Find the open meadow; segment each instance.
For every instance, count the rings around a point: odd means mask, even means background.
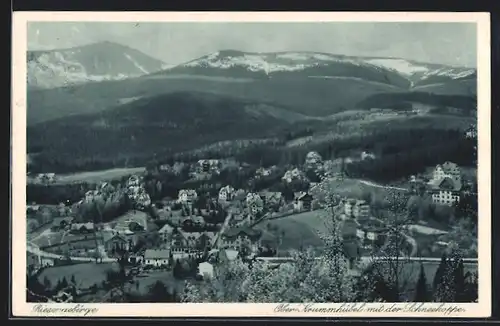
[[[99,285],[106,280],[107,272],[109,270],[118,270],[118,263],[82,263],[80,264],[76,264],[50,267],[43,270],[38,277],[39,281],[43,284],[45,277],[49,280],[52,286],[56,285],[58,281],[64,278],[69,282],[73,276],[78,287],[82,289],[88,288],[95,284]]]
[[[81,183],[79,182],[97,183],[121,178],[128,175],[144,173],[145,169],[144,167],[136,167],[134,168],[118,168],[105,170],[93,171],[80,172],[68,174],[57,175],[56,183],[58,184]]]

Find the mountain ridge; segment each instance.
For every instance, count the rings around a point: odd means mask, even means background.
[[[320,117],[355,108],[358,102],[377,93],[398,92],[426,92],[441,95],[465,95],[476,97],[476,71],[466,68],[451,68],[445,65],[421,64],[402,59],[363,58],[306,51],[287,51],[258,54],[235,50],[223,50],[165,69],[161,69],[149,74],[137,74],[120,78],[70,84],[48,89],[41,87],[30,87],[28,91],[28,124],[36,123],[74,114],[99,112],[118,106],[132,99],[155,96],[165,93],[184,91],[194,92],[205,91],[220,95],[230,95],[241,100],[255,100],[286,108],[291,111],[309,116]],[[115,56],[127,61],[128,66],[133,65],[121,52]],[[113,42],[102,42],[97,44],[117,48]],[[126,45],[119,49],[128,49]]]
[[[134,48],[114,42],[103,41],[75,47],[59,49],[27,51],[27,67],[28,73],[27,77],[28,87],[37,88],[53,88],[96,81],[111,80],[119,80],[151,73],[165,68],[165,63],[160,60],[153,58]]]

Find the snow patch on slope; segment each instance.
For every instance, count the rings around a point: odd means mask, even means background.
[[[28,80],[28,84],[41,87],[56,87],[88,82],[93,81],[120,80],[127,78],[127,76],[120,74],[112,76],[110,75],[92,75],[88,74],[85,68],[81,63],[69,60],[61,52],[52,52],[53,57],[49,54],[41,54],[36,61],[29,61],[27,64]]]
[[[144,74],[148,74],[149,72],[138,63],[129,55],[125,53],[124,56],[130,61],[134,64],[134,66],[144,73]]]
[[[414,64],[402,59],[369,59],[365,61],[370,64],[388,69],[394,70],[402,74],[409,76],[415,74],[415,73],[428,72],[430,68],[423,66]]]
[[[219,52],[215,52],[196,60],[187,63],[182,66],[187,67],[198,67],[228,69],[234,67],[240,67],[253,72],[263,71],[267,73],[282,71],[298,71],[317,66],[327,65],[332,62],[346,63],[356,65],[368,65],[362,61],[358,59],[318,53],[298,52],[281,53],[277,54],[270,53],[252,54],[223,55]]]
[[[300,70],[317,65],[316,63],[307,63],[287,64],[276,62],[270,62],[267,55],[251,54],[244,54],[240,56],[228,56],[220,57],[218,52],[214,53],[199,59],[188,63],[183,66],[188,67],[207,67],[212,68],[227,69],[235,67],[243,67],[250,71],[255,72],[263,71],[267,73],[278,71],[295,71]]]
[[[454,79],[464,78],[471,75],[475,73],[477,71],[474,69],[452,68],[441,68],[443,69],[439,69],[432,71],[431,71],[423,76],[422,79],[426,79],[433,76],[438,76],[449,77],[453,79]]]

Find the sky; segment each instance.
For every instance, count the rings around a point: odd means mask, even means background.
[[[37,22],[28,24],[28,50],[65,48],[103,41],[111,41],[135,48],[168,64],[180,64],[213,52],[228,49],[252,52],[303,51],[322,52],[358,56],[372,56],[395,57],[424,62],[470,67],[477,67],[476,27],[475,23],[395,22],[331,22],[295,23],[181,22],[149,22],[145,23],[111,22]]]

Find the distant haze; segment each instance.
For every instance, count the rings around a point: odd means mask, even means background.
[[[252,52],[304,51],[322,52],[358,56],[396,57],[417,61],[475,68],[477,66],[476,27],[475,23],[371,23],[365,22],[287,23],[141,23],[45,22],[29,23],[28,30],[28,46],[29,50],[65,48],[103,41],[111,41],[132,47],[169,64],[179,64],[219,50],[230,49]]]

